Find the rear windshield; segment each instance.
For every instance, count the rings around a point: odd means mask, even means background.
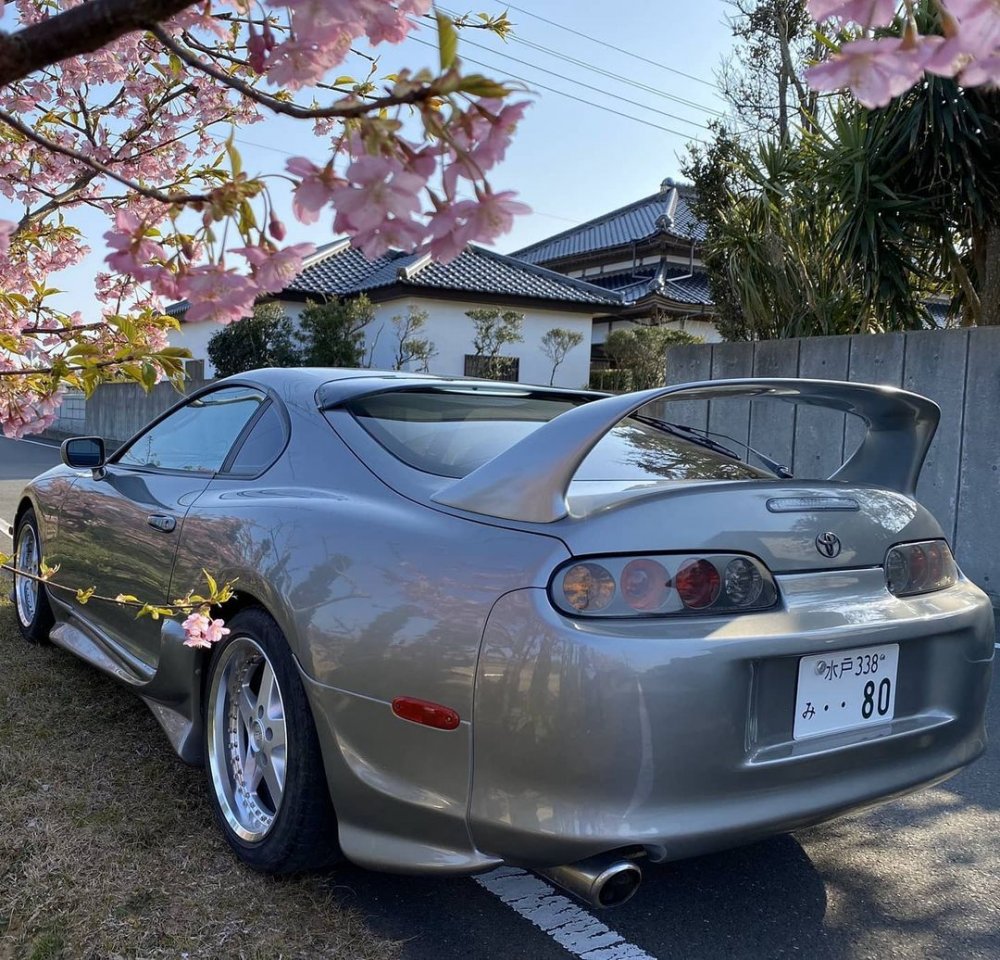
[[[366,431],[398,459],[422,472],[460,479],[560,414],[587,401],[572,395],[469,391],[428,389],[388,392],[354,400],[346,406]],[[575,480],[710,480],[755,479],[771,476],[740,461],[674,435],[638,417],[628,417],[605,435],[582,463]]]

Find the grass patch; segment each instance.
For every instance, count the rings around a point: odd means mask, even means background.
[[[59,648],[27,645],[19,636],[12,607],[0,598],[0,862],[0,960],[57,960],[61,958],[244,958],[250,960],[289,958],[382,958],[397,956],[399,945],[376,936],[357,912],[337,903],[331,894],[337,874],[273,880],[239,866],[213,823],[202,772],[178,761],[153,717],[138,698]],[[3,596],[10,587],[0,581]]]

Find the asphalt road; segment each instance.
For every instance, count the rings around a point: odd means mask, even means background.
[[[539,921],[547,934],[475,880],[438,880],[380,875],[353,868],[338,868],[330,883],[336,899],[361,911],[378,933],[402,941],[406,960],[466,960],[484,958],[562,960],[571,955],[551,934],[576,943],[576,954],[590,960],[760,960],[790,957],[812,960],[928,960],[934,958],[993,960],[1000,956],[1000,758],[993,747],[979,762],[948,782],[899,801],[813,829],[720,854],[662,866],[644,866],[645,883],[630,903],[596,917],[611,930],[586,944],[566,929],[583,926],[579,913],[569,924]],[[0,439],[0,517],[10,520],[23,481],[58,461],[57,449]],[[1000,736],[996,677],[988,727],[994,743]],[[518,902],[530,913],[531,897]],[[0,532],[0,551],[10,543]]]
[[[6,521],[12,520],[18,499],[26,481],[60,462],[59,450],[57,446],[35,441],[17,441],[0,437],[0,522],[0,552],[10,543],[4,535],[6,531]]]

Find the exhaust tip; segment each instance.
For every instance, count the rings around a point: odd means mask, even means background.
[[[622,905],[635,894],[642,881],[641,869],[633,862],[623,859],[620,854],[616,856],[606,855],[594,857],[568,865],[536,870],[536,872],[590,906],[596,908],[607,908]]]
[[[619,906],[631,899],[638,889],[642,880],[642,873],[636,864],[625,861],[621,861],[612,865],[599,876],[594,885],[594,892],[599,905],[604,908]]]

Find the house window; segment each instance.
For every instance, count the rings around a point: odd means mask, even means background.
[[[465,355],[464,364],[464,376],[514,382],[519,381],[519,358],[502,356],[494,358],[474,355]]]

